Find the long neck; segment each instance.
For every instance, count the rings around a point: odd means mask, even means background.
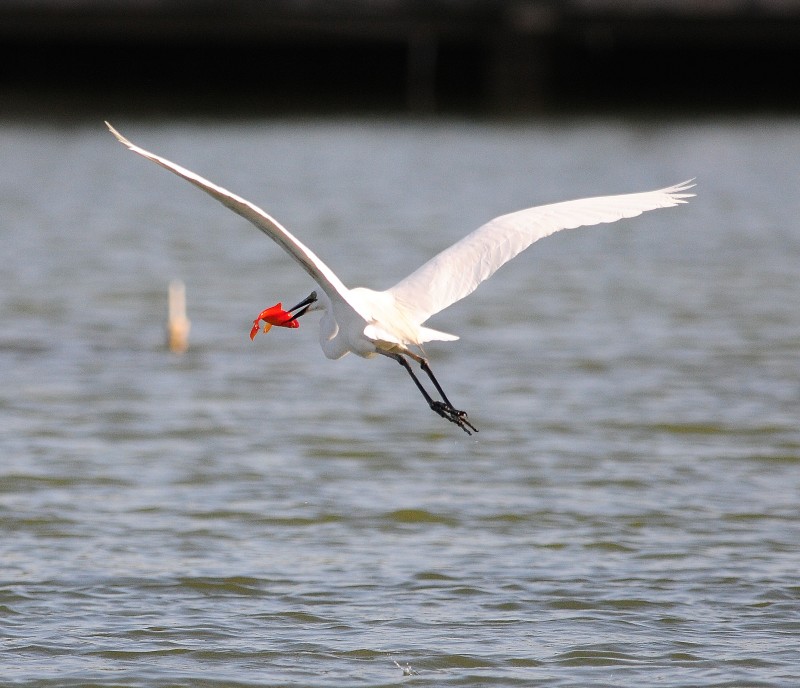
[[[322,315],[319,324],[319,339],[320,345],[326,357],[330,359],[336,359],[340,358],[348,352],[344,346],[339,335],[339,327],[333,312],[333,307],[331,301],[326,293],[322,289],[318,293],[318,300],[315,306],[314,310],[322,310]]]

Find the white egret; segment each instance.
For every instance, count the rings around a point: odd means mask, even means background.
[[[310,275],[320,288],[287,312],[277,306],[264,312],[276,310],[291,319],[271,319],[269,323],[296,326],[296,318],[307,312],[321,310],[320,345],[327,358],[337,359],[351,352],[367,359],[378,354],[394,359],[406,369],[431,409],[469,434],[477,429],[468,421],[467,413],[454,408],[431,370],[422,345],[430,340],[453,341],[459,337],[423,326],[430,317],[471,293],[500,267],[536,241],[560,230],[611,222],[636,216],[647,210],[676,206],[695,194],[685,192],[693,186],[691,180],[655,191],[622,195],[587,198],[535,207],[496,217],[437,255],[390,289],[379,291],[362,288],[347,288],[329,267],[271,216],[250,202],[182,167],[133,144],[106,122],[111,133],[130,150],[163,167],[193,184],[253,224],[279,245]],[[406,357],[416,361],[429,378],[441,398],[434,399],[414,373]]]

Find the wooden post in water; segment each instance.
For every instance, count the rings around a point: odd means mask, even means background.
[[[188,348],[188,337],[191,325],[190,321],[186,316],[186,307],[185,286],[183,282],[177,279],[170,282],[168,296],[168,322],[167,329],[169,350],[175,353],[184,353]]]

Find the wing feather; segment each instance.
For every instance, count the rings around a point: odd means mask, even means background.
[[[162,157],[149,152],[130,142],[106,122],[106,126],[119,141],[132,151],[170,171],[193,184],[250,222],[279,245],[292,257],[333,300],[338,298],[349,304],[348,290],[331,269],[314,253],[267,213],[252,203],[184,168]]]
[[[418,324],[424,323],[429,317],[470,294],[485,280],[504,264],[536,241],[561,230],[612,222],[625,218],[630,218],[652,209],[670,207],[683,203],[695,194],[684,193],[694,185],[689,181],[659,190],[632,194],[587,198],[535,207],[496,217],[431,259],[410,275],[388,290],[411,319]]]

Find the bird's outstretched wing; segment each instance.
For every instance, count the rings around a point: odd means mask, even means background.
[[[388,290],[403,309],[416,323],[422,324],[431,316],[473,292],[478,286],[504,264],[536,241],[561,230],[617,221],[623,218],[635,217],[645,211],[678,205],[695,194],[684,193],[694,185],[689,181],[659,190],[632,194],[587,198],[535,207],[496,217],[431,259],[410,275]]]
[[[284,249],[312,278],[334,300],[337,296],[348,304],[348,290],[331,269],[307,247],[267,213],[248,201],[188,170],[164,158],[149,152],[130,142],[106,122],[107,127],[120,142],[132,151],[174,173],[201,189],[230,209],[249,221]]]

